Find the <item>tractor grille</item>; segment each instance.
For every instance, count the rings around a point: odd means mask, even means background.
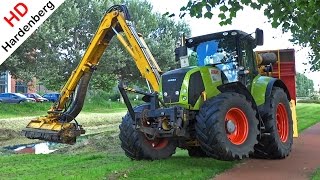
[[[205,89],[204,85],[200,71],[193,73],[190,77],[189,83],[188,98],[188,103],[194,106],[197,101],[199,98],[201,94]]]
[[[186,74],[191,68],[182,68],[184,69],[179,69],[173,70],[163,74],[162,77],[162,92],[163,98],[165,103],[171,103],[178,102],[179,100],[180,92],[182,84],[183,81]],[[178,92],[178,94],[175,93]]]

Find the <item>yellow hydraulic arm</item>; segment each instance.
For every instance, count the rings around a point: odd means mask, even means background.
[[[108,10],[102,20],[82,59],[60,92],[60,98],[50,109],[47,116],[38,118],[31,121],[23,131],[24,135],[29,138],[45,140],[71,144],[75,143],[76,137],[84,133],[84,131],[81,126],[76,123],[69,123],[78,115],[82,108],[85,94],[87,89],[88,83],[91,77],[92,72],[96,69],[102,55],[114,35],[121,43],[133,58],[137,67],[144,78],[146,78],[151,85],[154,91],[159,91],[159,84],[161,71],[150,51],[143,39],[141,35],[137,33],[130,19],[130,16],[125,6],[121,5],[115,5]],[[66,105],[69,101],[73,101],[67,109]]]
[[[73,92],[79,81],[83,73],[88,71],[93,68],[97,65],[99,61],[114,33],[118,39],[128,51],[135,61],[137,67],[143,76],[148,80],[155,91],[159,91],[160,69],[153,57],[148,48],[144,42],[142,37],[138,35],[130,21],[125,19],[124,13],[117,10],[113,10],[105,15],[97,31],[78,66],[71,76],[68,81],[63,88],[61,92],[61,97],[57,107],[53,107],[57,109],[62,109],[70,96]],[[121,27],[124,33],[128,40],[127,42],[120,33],[116,32],[116,26]]]

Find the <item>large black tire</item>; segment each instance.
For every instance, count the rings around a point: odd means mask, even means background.
[[[121,146],[127,156],[132,159],[139,160],[145,159],[149,160],[164,159],[173,155],[177,146],[177,142],[169,138],[159,138],[152,141],[148,140],[144,133],[137,131],[134,127],[133,122],[131,116],[127,113],[123,118],[122,122],[119,127],[120,129],[120,133],[119,137],[121,141]],[[140,107],[136,108],[135,111],[144,109]],[[143,106],[146,107],[148,106]]]
[[[266,101],[268,109],[264,111],[266,113],[262,117],[265,127],[265,131],[262,136],[258,143],[255,147],[254,157],[260,158],[273,159],[280,159],[284,158],[290,154],[293,141],[293,123],[291,113],[290,105],[286,94],[283,89],[278,87],[274,87],[271,94],[271,98]]]
[[[259,133],[258,126],[258,120],[256,117],[256,112],[253,108],[251,103],[247,100],[245,96],[237,93],[229,92],[222,93],[215,97],[206,101],[202,106],[196,118],[196,130],[197,138],[200,143],[202,149],[211,157],[221,160],[238,160],[249,156],[254,150],[254,145],[258,143],[257,138]],[[226,122],[232,121],[237,129],[233,131],[229,131],[228,132]],[[234,113],[232,117],[230,113]],[[233,138],[238,137],[240,138]]]
[[[210,157],[200,148],[202,147],[198,146],[196,147],[190,147],[186,150],[188,150],[188,155],[191,157]]]

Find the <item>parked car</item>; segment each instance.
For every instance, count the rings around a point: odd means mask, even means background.
[[[48,99],[43,97],[36,93],[25,93],[24,95],[28,97],[28,98],[32,98],[35,99],[36,102],[48,102],[49,100]]]
[[[0,96],[0,103],[15,103],[30,102],[34,102],[36,101],[32,98],[29,98],[22,94],[18,93],[1,93]]]
[[[43,97],[47,99],[52,102],[55,102],[59,99],[60,95],[59,93],[47,93],[42,96]]]

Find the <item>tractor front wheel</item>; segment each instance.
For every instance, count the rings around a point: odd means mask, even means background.
[[[132,159],[138,160],[147,159],[149,160],[164,159],[169,157],[176,152],[175,151],[177,145],[176,141],[169,138],[151,138],[139,131],[135,129],[133,123],[132,119],[128,113],[123,118],[122,122],[119,127],[120,131],[119,137],[121,141],[121,146],[127,156]]]
[[[259,133],[258,128],[258,120],[256,117],[256,112],[253,108],[251,102],[248,101],[244,95],[232,92],[225,92],[227,93],[222,93],[215,97],[206,101],[202,106],[196,118],[196,130],[197,138],[200,143],[201,148],[211,157],[222,160],[235,160],[247,157],[254,151],[254,145],[258,143],[257,138]]]

